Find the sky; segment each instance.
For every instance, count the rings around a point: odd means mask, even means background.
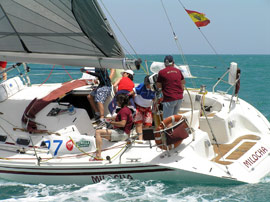
[[[197,11],[205,14],[207,18],[212,22],[205,27],[201,27],[200,32],[183,8],[179,2],[180,0],[162,0],[170,19],[171,24],[181,46],[182,52],[185,54],[222,54],[270,54],[270,0],[181,0],[182,3],[186,9]],[[128,53],[134,54],[133,48],[137,54],[179,54],[180,50],[177,48],[169,22],[162,6],[161,0],[98,0],[101,6],[122,46],[126,49]],[[125,39],[127,38],[128,42],[132,45],[131,49]],[[109,10],[109,14],[106,11],[107,8]],[[113,20],[108,15],[112,15]],[[120,33],[124,33],[125,38]],[[112,22],[116,22],[117,26]],[[105,5],[106,9],[102,6]],[[117,28],[120,27],[121,31]]]

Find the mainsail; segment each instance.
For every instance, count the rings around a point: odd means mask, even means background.
[[[78,66],[92,66],[106,68],[114,68],[135,69],[135,61],[126,59],[124,53],[113,32],[106,18],[96,0],[0,0],[0,60],[19,62],[39,63],[65,65]]]

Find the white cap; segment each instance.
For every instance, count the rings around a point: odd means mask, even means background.
[[[134,72],[131,70],[126,70],[122,72],[121,73],[121,74],[126,73],[133,75],[134,75]]]

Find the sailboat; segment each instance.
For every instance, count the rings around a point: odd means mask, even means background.
[[[170,122],[160,119],[162,112],[155,110],[157,119],[152,128],[143,131],[144,141],[138,141],[133,133],[128,141],[112,142],[103,140],[102,154],[104,158],[101,162],[91,159],[96,151],[95,138],[95,129],[92,121],[93,116],[90,106],[85,103],[86,97],[91,91],[93,86],[88,84],[86,80],[81,79],[61,84],[57,83],[38,85],[31,84],[27,72],[27,63],[62,65],[75,66],[89,66],[99,68],[137,69],[140,65],[140,60],[126,58],[124,52],[99,5],[96,0],[56,0],[52,1],[18,0],[0,0],[0,61],[16,62],[2,73],[15,69],[24,68],[26,73],[0,82],[0,178],[7,180],[26,183],[63,184],[88,184],[97,183],[107,178],[170,181],[182,183],[215,184],[228,184],[257,183],[269,174],[270,168],[270,125],[268,121],[257,109],[238,97],[240,73],[236,63],[231,63],[231,67],[224,75],[229,74],[229,82],[235,90],[232,95],[215,90],[218,83],[213,87],[213,92],[207,92],[203,85],[200,89],[187,89],[184,94],[184,99],[178,115],[170,118]],[[181,136],[176,142],[168,142],[170,134]],[[111,101],[111,97],[105,102],[106,106]]]

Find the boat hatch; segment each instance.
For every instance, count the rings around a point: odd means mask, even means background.
[[[30,140],[28,139],[20,138],[19,137],[16,141],[17,144],[27,146],[30,144]]]
[[[7,138],[7,136],[1,135],[0,136],[0,142],[5,142]]]

